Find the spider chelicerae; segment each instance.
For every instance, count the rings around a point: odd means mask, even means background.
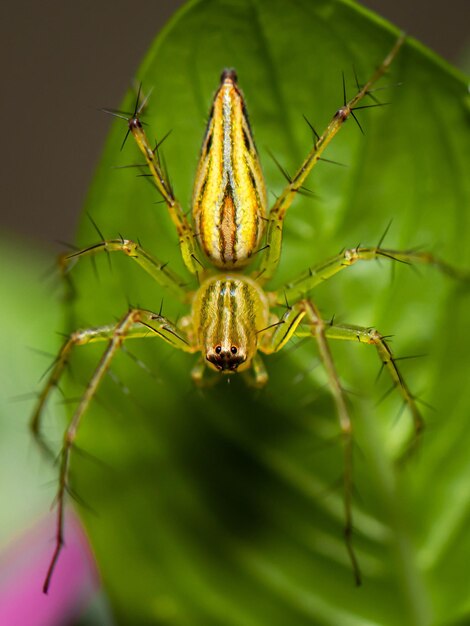
[[[197,280],[197,288],[188,288],[185,281],[136,242],[122,238],[102,241],[89,247],[60,257],[60,266],[65,274],[78,259],[102,253],[121,252],[136,262],[160,285],[189,307],[189,314],[175,324],[160,313],[138,308],[129,309],[116,324],[73,331],[63,345],[41,392],[31,420],[32,431],[44,450],[51,452],[41,433],[41,418],[46,401],[60,379],[74,346],[103,341],[107,345],[65,431],[59,466],[56,543],[43,588],[46,593],[63,544],[64,526],[64,508],[71,452],[81,420],[120,345],[133,338],[160,338],[178,350],[200,354],[191,376],[198,386],[215,376],[242,373],[250,384],[261,388],[269,380],[260,353],[268,355],[280,351],[292,337],[310,337],[316,342],[336,407],[344,445],[344,480],[345,540],[356,583],[360,585],[361,575],[352,543],[352,430],[348,404],[335,367],[329,345],[332,340],[346,340],[374,346],[382,363],[411,413],[416,437],[424,427],[421,414],[384,337],[375,329],[325,321],[309,295],[316,286],[357,262],[385,258],[401,262],[433,264],[448,273],[454,273],[451,268],[428,252],[391,250],[378,246],[349,248],[324,262],[315,265],[279,289],[269,290],[265,287],[274,276],[281,254],[284,219],[287,211],[327,146],[349,117],[355,117],[354,111],[369,106],[360,104],[372,87],[386,72],[405,40],[401,36],[367,83],[358,87],[356,95],[337,110],[321,136],[314,131],[314,144],[304,161],[268,211],[265,184],[247,115],[245,102],[234,70],[225,70],[214,98],[204,139],[194,186],[191,223],[174,194],[161,163],[158,148],[152,148],[139,117],[145,105],[138,96],[135,112],[130,116],[108,111],[126,120],[129,129],[145,159],[155,186],[163,198],[176,229],[183,261],[187,269]],[[272,311],[281,304],[286,307],[281,318]]]

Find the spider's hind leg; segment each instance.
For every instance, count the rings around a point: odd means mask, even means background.
[[[330,122],[320,136],[314,130],[314,144],[301,165],[279,196],[270,211],[267,218],[266,239],[265,249],[257,276],[261,282],[266,283],[272,278],[280,260],[284,220],[287,212],[295,197],[302,189],[305,182],[311,171],[318,162],[327,146],[342,127],[347,119],[351,116],[357,121],[354,111],[360,108],[358,104],[369,92],[372,86],[386,73],[404,42],[404,35],[400,35],[392,49],[366,83],[362,86],[358,85],[358,92],[348,101],[344,92],[344,103],[334,114]]]
[[[133,113],[129,114],[125,112],[117,111],[110,109],[103,109],[103,111],[119,118],[126,120],[128,127],[123,144],[124,145],[128,135],[132,135],[139,150],[145,159],[152,180],[168,209],[170,217],[176,229],[183,261],[190,272],[197,276],[204,268],[198,257],[199,251],[193,227],[181,205],[175,195],[159,152],[160,145],[167,135],[153,147],[145,131],[144,126],[140,118],[143,109],[148,101],[148,96],[140,103],[140,87]]]

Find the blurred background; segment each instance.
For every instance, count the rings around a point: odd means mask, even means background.
[[[59,241],[73,241],[75,228],[112,119],[98,111],[102,107],[117,107],[150,43],[183,0],[142,0],[138,3],[82,0],[78,2],[20,0],[3,6],[0,24],[0,64],[4,94],[0,101],[4,141],[0,171],[2,198],[0,217],[0,234],[13,245],[17,239],[50,253],[63,248]],[[26,519],[33,519],[33,509],[44,510],[44,496],[50,502],[49,493],[38,489],[38,485],[24,479],[22,458],[10,442],[20,441],[26,458],[30,461],[32,447],[26,424],[25,406],[8,404],[10,395],[9,378],[22,381],[21,392],[31,388],[24,371],[24,346],[36,346],[41,329],[60,327],[60,312],[51,313],[33,305],[43,297],[44,285],[38,281],[37,292],[25,289],[24,301],[0,310],[0,325],[8,331],[12,319],[22,330],[21,339],[15,338],[2,348],[6,354],[18,353],[17,359],[4,360],[0,367],[6,419],[2,426],[0,491],[3,501],[12,502],[15,497],[15,511],[10,506],[1,525],[0,548],[19,530],[17,507]],[[433,0],[367,0],[364,4],[423,42],[450,62],[464,70],[470,68],[470,3],[466,0],[454,0],[446,4]],[[49,472],[48,476],[39,478],[41,485],[56,479],[56,471],[33,459],[34,468]],[[83,594],[90,594],[94,575],[85,549],[82,565],[92,571],[85,581]],[[106,624],[106,606],[97,607],[87,623]],[[42,578],[49,553],[38,558],[38,576]],[[7,292],[17,279],[0,271]],[[2,571],[0,557],[0,583],[4,583],[11,572]],[[43,372],[45,362],[39,358],[32,366]],[[49,539],[51,523],[44,525]],[[19,541],[16,552],[24,551]],[[77,545],[82,540],[77,529]]]
[[[78,2],[20,0],[3,6],[0,24],[0,60],[3,94],[0,104],[4,143],[0,173],[2,196],[0,228],[8,233],[29,237],[47,246],[57,247],[57,240],[72,241],[77,220],[111,120],[97,110],[102,107],[117,107],[152,39],[181,4],[183,0],[141,0],[136,4],[120,0],[99,2],[88,0]],[[463,68],[469,56],[470,3],[466,0],[454,0],[446,4],[439,0],[366,0],[364,4],[423,42],[452,63]]]

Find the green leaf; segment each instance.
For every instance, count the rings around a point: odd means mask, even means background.
[[[398,356],[426,353],[426,358],[400,363],[411,389],[436,409],[423,408],[428,427],[420,453],[400,468],[396,460],[409,435],[411,419],[406,412],[396,421],[401,404],[396,392],[377,405],[388,384],[384,375],[374,384],[379,364],[372,347],[334,344],[336,364],[350,396],[355,428],[355,544],[365,583],[357,590],[343,542],[342,459],[337,420],[313,341],[266,359],[270,380],[266,389],[256,393],[235,377],[203,392],[195,390],[189,376],[194,359],[156,341],[136,341],[127,347],[155,373],[153,378],[122,353],[111,368],[130,393],[108,378],[83,421],[77,444],[107,466],[75,454],[71,468],[76,490],[98,514],[82,511],[119,624],[144,623],[204,626],[427,624],[456,623],[470,614],[467,574],[470,472],[468,402],[465,387],[468,349],[468,289],[428,267],[416,272],[385,263],[357,266],[319,287],[312,296],[324,315],[394,334],[393,349]],[[268,156],[268,149],[292,173],[312,145],[303,114],[321,131],[342,103],[342,70],[351,96],[355,88],[354,70],[364,82],[390,49],[399,32],[353,2],[324,0],[201,0],[188,3],[157,38],[137,75],[146,90],[154,88],[145,118],[149,135],[159,138],[172,129],[163,149],[174,190],[185,207],[190,207],[192,184],[207,113],[223,67],[235,67],[245,95],[271,198],[280,192],[285,182]],[[468,103],[464,78],[417,42],[408,40],[376,95],[390,106],[358,112],[365,135],[349,121],[325,155],[348,166],[344,168],[321,162],[308,182],[316,198],[298,197],[287,216],[282,260],[273,287],[346,246],[376,244],[391,218],[394,222],[385,244],[399,248],[425,246],[460,268],[470,268],[467,216],[470,197]],[[120,153],[126,127],[116,120],[85,207],[106,237],[140,239],[144,247],[184,275],[173,226],[152,187],[133,170],[112,167],[141,161],[130,138]],[[80,261],[72,273],[78,292],[69,321],[71,327],[107,324],[126,313],[129,303],[158,311],[162,297],[164,313],[171,319],[187,313],[127,259],[113,255],[111,272],[106,259],[97,259],[98,280],[89,261]],[[88,381],[103,348],[78,348],[74,357],[79,383]],[[81,245],[93,244],[98,236],[85,217],[79,235]],[[132,111],[135,95],[129,93],[121,108]]]
[[[0,395],[0,491],[4,505],[0,514],[0,540],[5,547],[12,538],[17,540],[20,531],[30,527],[33,520],[50,505],[50,497],[44,486],[55,479],[56,471],[40,457],[40,453],[34,447],[28,425],[28,413],[33,402],[34,388],[52,361],[56,344],[54,333],[60,326],[60,309],[50,305],[50,288],[48,293],[44,276],[48,264],[51,260],[44,251],[34,249],[30,242],[15,241],[13,237],[2,234],[0,240],[0,264],[2,268],[0,279],[0,299],[4,305],[0,308],[0,344],[2,348],[3,358],[0,364],[0,378],[2,391]],[[46,417],[43,431],[53,439],[59,432]],[[56,412],[63,416],[63,411],[56,406]]]

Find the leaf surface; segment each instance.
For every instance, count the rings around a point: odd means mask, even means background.
[[[83,423],[77,444],[106,464],[105,468],[75,454],[72,474],[77,491],[99,515],[83,512],[107,587],[120,623],[244,626],[450,624],[469,615],[466,570],[469,551],[469,402],[464,383],[468,375],[468,289],[429,268],[412,269],[383,263],[358,266],[325,283],[311,295],[326,317],[375,328],[394,337],[391,345],[398,356],[426,353],[426,358],[400,362],[411,389],[436,409],[423,408],[428,427],[420,453],[399,469],[396,460],[409,434],[410,418],[406,411],[396,420],[401,403],[396,392],[377,405],[388,385],[385,375],[375,384],[379,364],[372,347],[334,344],[333,351],[344,386],[349,390],[356,435],[354,537],[365,585],[356,590],[342,537],[341,452],[336,417],[313,341],[266,359],[270,380],[266,389],[256,393],[236,378],[201,392],[194,389],[189,374],[195,357],[178,354],[156,340],[138,341],[127,348],[155,374],[152,378],[124,354],[118,357]],[[245,96],[271,199],[280,192],[285,182],[268,155],[269,149],[292,174],[310,148],[312,138],[303,114],[321,131],[342,103],[342,71],[349,96],[355,91],[354,72],[364,82],[393,45],[397,30],[352,2],[324,0],[203,0],[187,3],[154,42],[137,75],[146,90],[154,88],[145,117],[148,135],[158,138],[173,130],[162,147],[173,187],[183,206],[190,208],[192,186],[207,113],[223,67],[235,67]],[[320,162],[308,182],[316,197],[298,197],[287,215],[282,261],[272,286],[279,286],[312,264],[359,243],[374,245],[393,217],[386,245],[400,249],[424,245],[458,267],[470,267],[467,219],[470,196],[468,110],[465,81],[455,70],[417,43],[409,39],[375,95],[389,106],[357,112],[364,134],[349,120],[325,155],[347,167]],[[118,119],[113,127],[85,207],[106,237],[140,239],[143,246],[184,276],[173,226],[153,187],[133,170],[112,167],[141,161],[130,138],[120,153],[126,125]],[[98,281],[90,262],[82,260],[72,272],[79,294],[70,312],[70,327],[106,324],[125,314],[129,303],[158,311],[163,297],[163,313],[172,319],[187,313],[127,259],[112,256],[110,270],[106,259],[97,259]],[[90,347],[77,350],[78,383],[87,382],[101,351]],[[79,235],[81,245],[93,244],[98,236],[85,217]],[[135,94],[129,93],[121,109],[132,110]]]

